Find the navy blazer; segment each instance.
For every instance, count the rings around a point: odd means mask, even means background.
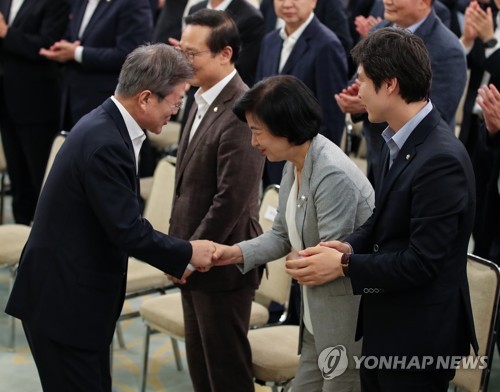
[[[353,45],[353,40],[350,32],[347,11],[343,5],[341,0],[317,0],[317,3],[314,12],[320,21],[322,23],[337,35],[343,46],[348,55]],[[265,21],[266,33],[276,29],[277,16],[275,10],[273,0],[262,0],[260,7],[262,13]]]
[[[84,48],[83,53],[82,63],[72,61],[67,63],[66,76],[66,100],[69,104],[73,123],[93,109],[114,93],[121,67],[127,55],[141,44],[151,41],[153,29],[152,14],[149,0],[122,0],[100,1],[81,38],[78,35],[87,3],[87,0],[73,0],[70,20],[66,37],[68,41],[73,42],[79,39]]]
[[[347,83],[347,65],[346,54],[337,36],[319,21],[316,15],[299,38],[280,74],[292,75],[302,80],[318,99],[323,112],[323,122],[319,132],[335,143],[340,145],[345,120],[345,116],[340,109],[334,98],[334,94],[343,89]],[[279,73],[278,70],[283,42],[278,29],[267,34],[262,42],[257,71],[257,81]]]
[[[239,57],[235,63],[236,68],[240,76],[246,84],[250,87],[254,85],[258,58],[262,40],[265,34],[265,29],[264,20],[260,11],[246,0],[232,0],[225,11],[229,14],[236,24],[240,35],[241,45]],[[207,7],[208,1],[204,0],[192,6],[189,11],[190,14]]]
[[[121,311],[125,293],[128,255],[134,256],[170,274],[180,277],[192,256],[191,244],[158,232],[141,216],[138,201],[138,180],[132,143],[120,111],[109,98],[104,104],[82,118],[72,131],[58,153],[39,200],[32,229],[22,255],[17,277],[5,312],[27,322],[55,341],[83,349],[103,350],[111,343],[117,319]]]
[[[463,145],[448,129],[435,107],[420,123],[406,141],[386,176],[377,183],[374,213],[365,224],[347,238],[354,251],[350,258],[350,275],[354,293],[363,295],[358,322],[357,339],[363,337],[363,355],[433,356],[438,355],[469,355],[470,345],[477,349],[466,271],[467,249],[474,219],[475,203],[474,175],[469,157]],[[384,166],[388,163],[388,151],[385,147]]]
[[[59,118],[61,99],[61,74],[58,64],[39,55],[39,49],[48,48],[56,41],[61,39],[66,28],[69,12],[69,5],[67,0],[25,0],[15,18],[9,27],[8,34],[0,42],[0,80],[3,79],[3,87],[0,91],[4,96],[5,108],[13,118],[20,123],[29,124],[38,124],[46,122],[57,122]]]

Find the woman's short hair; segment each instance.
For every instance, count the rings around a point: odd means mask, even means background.
[[[233,112],[241,121],[246,122],[246,113],[250,113],[266,126],[274,137],[286,137],[291,144],[300,145],[316,136],[322,121],[322,110],[314,95],[302,81],[293,76],[285,75],[279,75],[266,78],[258,83],[244,94],[234,105]]]

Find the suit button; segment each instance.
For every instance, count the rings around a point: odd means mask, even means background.
[[[373,252],[378,252],[379,248],[379,245],[378,244],[374,244],[373,248]]]

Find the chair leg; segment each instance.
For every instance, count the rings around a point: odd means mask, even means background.
[[[177,369],[178,371],[182,371],[183,370],[183,366],[178,345],[178,341],[175,338],[171,337],[171,340],[175,358],[176,362]]]
[[[120,322],[117,322],[116,327],[116,333],[120,349],[126,349],[126,345],[124,339],[123,332]]]
[[[146,332],[144,342],[143,363],[141,379],[141,392],[146,392],[147,376],[148,367],[149,347],[150,341],[151,329],[147,324],[146,326]]]

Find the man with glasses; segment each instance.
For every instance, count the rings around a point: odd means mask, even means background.
[[[137,48],[125,60],[114,95],[78,122],[59,151],[40,197],[32,229],[21,259],[16,281],[6,309],[7,313],[21,319],[40,377],[43,391],[111,392],[109,352],[117,320],[121,312],[125,293],[128,255],[134,256],[180,279],[188,266],[202,270],[209,268],[215,246],[209,241],[186,241],[173,238],[157,231],[141,215],[138,202],[139,186],[137,171],[138,154],[145,136],[144,128],[159,134],[163,126],[178,109],[186,82],[193,74],[192,67],[183,56],[165,43]]]
[[[203,9],[187,17],[179,48],[193,64],[195,73],[189,83],[199,88],[195,94],[195,103],[189,113],[185,130],[181,137],[177,157],[175,188],[169,234],[188,240],[203,238],[225,244],[230,244],[255,237],[262,232],[258,222],[258,196],[264,158],[251,144],[251,132],[247,125],[239,121],[231,110],[234,103],[248,88],[243,82],[234,65],[239,56],[240,40],[236,24],[225,12]],[[247,337],[252,299],[260,279],[259,271],[242,275],[236,267],[213,269],[202,275],[196,271],[185,281],[173,280],[181,284],[187,358],[194,391],[241,392],[254,392],[250,346]]]

